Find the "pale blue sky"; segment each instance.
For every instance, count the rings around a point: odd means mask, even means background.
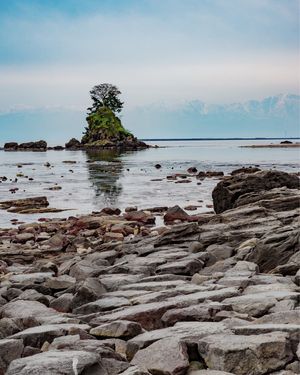
[[[111,82],[120,86],[127,110],[133,111],[136,107],[147,106],[161,101],[175,107],[180,103],[196,99],[212,104],[242,102],[252,99],[261,99],[281,93],[299,93],[299,0],[111,0],[11,0],[0,2],[0,115],[0,126],[1,138],[13,136],[8,128],[19,128],[19,136],[34,137],[36,129],[32,124],[30,132],[20,125],[24,112],[28,118],[28,111],[40,113],[46,131],[51,132],[49,112],[56,113],[55,121],[61,122],[65,136],[72,135],[72,126],[81,124],[85,109],[89,104],[88,90],[96,83]],[[143,124],[139,124],[138,136],[143,136]],[[58,117],[57,113],[70,111],[70,115]],[[128,128],[137,129],[137,124],[125,123]],[[15,116],[7,121],[9,112],[13,112]],[[15,112],[19,114],[19,125],[16,121]]]

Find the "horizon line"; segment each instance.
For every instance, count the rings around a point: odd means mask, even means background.
[[[300,137],[232,137],[228,138],[142,138],[139,140],[144,141],[197,141],[216,140],[292,140],[296,140],[300,139]]]

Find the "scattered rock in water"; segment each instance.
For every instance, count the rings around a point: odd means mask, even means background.
[[[119,215],[121,214],[121,210],[118,208],[107,207],[103,208],[100,212],[101,214],[112,215]]]
[[[185,180],[183,180],[175,181],[175,184],[182,184],[191,183],[192,181],[187,179]]]
[[[5,209],[9,212],[13,213],[26,214],[48,213],[52,213],[65,211],[68,209],[62,209],[52,208],[48,207],[49,203],[47,197],[41,196],[43,197],[37,197],[20,199],[16,200],[4,201],[0,202],[0,209]]]
[[[64,161],[63,162],[63,163],[68,164],[76,164],[77,162],[73,160],[66,160]]]
[[[284,140],[286,141],[281,141],[280,144],[293,144],[293,142],[288,140]]]
[[[183,208],[188,211],[194,211],[198,209],[198,207],[199,207],[201,206],[189,205]]]
[[[12,188],[8,190],[13,194],[14,194],[20,189],[18,188]]]
[[[35,208],[48,207],[49,205],[49,201],[48,203],[47,197],[43,196],[41,197],[37,197],[20,199],[16,200],[4,201],[0,202],[0,207],[1,209],[5,209],[14,208],[16,213],[17,212],[22,211],[22,210]]]
[[[63,188],[60,186],[54,186],[47,189],[53,191],[61,190]]]
[[[163,167],[159,164],[155,164],[155,168],[157,169],[161,169]]]

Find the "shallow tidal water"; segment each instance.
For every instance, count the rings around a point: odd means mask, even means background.
[[[0,210],[0,227],[7,227],[11,225],[11,219],[17,219],[23,222],[35,221],[41,217],[65,217],[98,211],[107,206],[118,207],[122,209],[128,206],[137,206],[142,209],[158,206],[172,206],[177,204],[183,207],[190,205],[198,205],[198,210],[189,212],[193,214],[212,210],[206,206],[212,204],[211,193],[218,180],[205,178],[198,186],[199,179],[193,178],[191,183],[177,183],[167,180],[166,176],[178,173],[185,173],[189,167],[195,167],[199,170],[223,171],[226,175],[238,167],[259,165],[263,169],[270,169],[274,168],[289,172],[295,172],[299,170],[300,154],[299,148],[241,148],[240,145],[265,144],[269,141],[213,140],[215,141],[167,141],[147,142],[161,147],[134,152],[128,152],[120,154],[113,151],[92,152],[78,151],[16,152],[10,152],[0,151],[0,176],[5,176],[9,179],[0,183],[0,201],[39,196],[47,196],[51,207],[69,209],[59,213],[37,214],[26,215],[9,213],[4,210]],[[159,170],[154,167],[158,162],[163,167]],[[61,190],[48,190],[55,186],[60,186]],[[13,195],[9,190],[13,188],[19,188]],[[77,163],[64,163],[64,161],[72,161]],[[44,166],[49,162],[51,167]],[[270,141],[275,143],[280,141]],[[18,181],[14,182],[16,177]]]

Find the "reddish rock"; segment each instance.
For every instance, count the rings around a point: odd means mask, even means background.
[[[189,215],[181,208],[177,205],[175,206],[168,209],[168,210],[164,216],[164,221],[167,223],[171,223],[175,221],[175,220],[188,221],[190,220],[190,215]]]
[[[108,232],[103,236],[103,240],[106,242],[115,241],[123,241],[124,239],[124,235],[122,233],[118,233]]]
[[[120,215],[121,211],[119,208],[114,208],[106,207],[104,208],[99,212],[107,215],[118,215],[116,216]]]
[[[129,221],[136,221],[145,224],[155,224],[155,217],[146,213],[143,211],[133,211],[124,214],[124,218]]]
[[[193,167],[189,167],[191,168],[188,168],[187,172],[193,174],[197,173],[198,169],[197,171],[197,168]]]

